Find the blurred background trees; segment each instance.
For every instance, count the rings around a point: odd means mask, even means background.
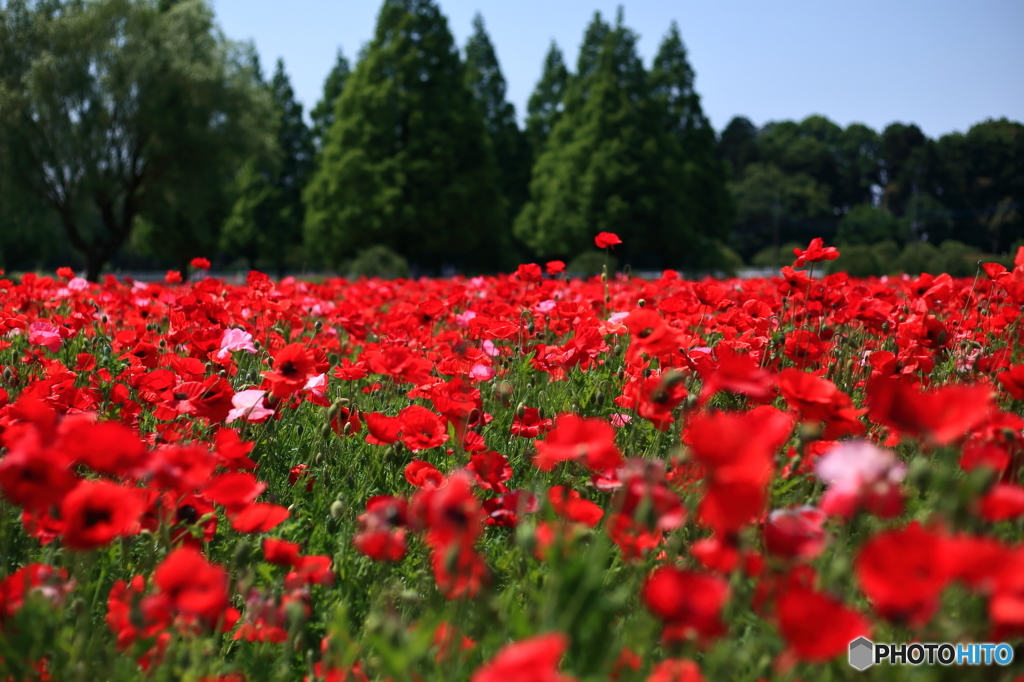
[[[31,219],[14,227],[15,235],[31,231],[34,220],[56,220],[91,280],[128,243],[139,221],[147,223],[153,238],[146,241],[161,255],[176,261],[182,248],[193,252],[215,248],[226,201],[226,188],[235,164],[265,142],[261,125],[267,106],[239,52],[218,37],[210,10],[201,0],[108,0],[50,1],[10,0],[0,11],[0,170],[6,177],[0,186],[13,197],[2,202],[18,208],[31,197],[50,212],[47,219],[26,208]]]
[[[792,246],[819,236],[848,248],[839,265],[865,274],[943,268],[970,270],[980,253],[1006,254],[1024,241],[1024,136],[1021,123],[1003,119],[982,121],[965,131],[930,139],[912,122],[895,122],[879,132],[859,123],[843,127],[820,115],[758,125],[738,115],[717,134],[705,116],[680,27],[670,26],[648,66],[644,64],[621,10],[612,22],[596,13],[584,33],[574,69],[554,42],[539,62],[538,81],[524,113],[510,105],[496,49],[479,14],[462,51],[456,46],[440,8],[434,0],[384,0],[374,38],[351,63],[339,49],[320,99],[305,116],[281,61],[266,79],[252,47],[223,39],[205,0],[6,0],[0,8],[0,267],[26,269],[72,264],[96,279],[104,267],[185,269],[192,256],[210,256],[222,267],[257,267],[281,274],[309,267],[356,273],[382,262],[407,262],[414,272],[509,270],[525,259],[558,258],[568,262],[590,250],[596,232],[617,232],[624,241],[615,256],[635,269],[727,270],[739,261],[767,266],[789,263]]]

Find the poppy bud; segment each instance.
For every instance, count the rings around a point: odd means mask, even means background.
[[[316,332],[322,331],[323,325],[322,321],[318,320],[314,323],[314,328]]]
[[[329,439],[333,432],[330,423],[324,425],[321,429],[321,439]]]
[[[304,428],[301,424],[296,427],[296,435],[298,436],[302,436],[304,432]]]
[[[337,500],[333,502],[330,508],[330,515],[332,519],[339,520],[343,515],[345,511],[345,505],[341,500]]]
[[[235,547],[233,555],[233,564],[237,566],[246,564],[249,562],[253,549],[250,543],[245,540],[240,540]]]
[[[322,464],[324,457],[323,452],[319,452],[315,455],[314,459],[314,463],[318,465]]]
[[[3,375],[5,383],[13,383],[14,378],[14,374],[13,370],[9,367],[5,367],[3,371]]]
[[[642,299],[639,299],[637,304],[639,308],[644,308],[646,304],[646,303],[645,299],[641,298]]]

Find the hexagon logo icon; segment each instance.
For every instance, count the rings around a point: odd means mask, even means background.
[[[873,642],[862,636],[850,642],[849,649],[849,664],[857,670],[862,671],[873,665]]]

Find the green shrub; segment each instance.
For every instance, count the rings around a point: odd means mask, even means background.
[[[795,242],[790,242],[781,245],[778,254],[778,261],[776,264],[776,254],[773,246],[766,247],[754,255],[751,259],[751,265],[758,267],[780,267],[792,263],[795,257],[792,251],[796,248],[806,248],[807,244],[802,244]]]
[[[371,278],[394,279],[407,278],[409,274],[408,262],[404,257],[383,245],[375,245],[360,251],[354,259],[348,263],[344,270],[348,279],[355,279],[363,276]]]
[[[895,264],[895,270],[911,275],[918,275],[925,272],[933,274],[941,274],[942,266],[939,249],[930,243],[921,241],[912,241],[906,244]]]
[[[891,239],[887,239],[871,246],[872,251],[878,264],[881,274],[889,274],[895,271],[896,264],[901,252],[899,245]]]
[[[953,240],[946,240],[939,246],[939,255],[937,264],[941,270],[955,277],[969,277],[975,275],[977,271],[977,262],[985,258],[974,249],[961,242]]]
[[[728,246],[717,241],[715,244],[718,250],[718,257],[715,259],[719,269],[726,275],[733,276],[741,269],[745,266],[743,259],[737,252]]]
[[[581,253],[571,260],[566,267],[566,271],[571,275],[588,277],[601,274],[607,262],[609,273],[615,272],[618,267],[618,260],[613,256],[609,256],[604,251],[590,250]]]
[[[828,272],[845,272],[851,276],[860,277],[878,276],[884,273],[878,259],[872,247],[861,244],[843,246],[839,249],[841,254],[838,259],[829,262]]]

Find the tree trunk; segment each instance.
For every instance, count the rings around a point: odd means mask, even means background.
[[[97,283],[103,266],[107,260],[107,255],[102,248],[93,248],[87,250],[85,254],[86,258],[86,279],[90,282]]]

